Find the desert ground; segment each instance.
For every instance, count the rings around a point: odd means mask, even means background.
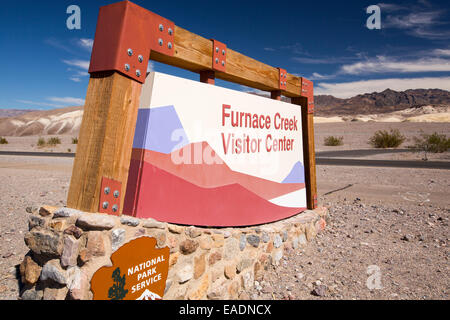
[[[255,282],[255,287],[244,296],[253,299],[449,299],[450,281],[449,248],[450,170],[395,168],[375,168],[320,165],[317,169],[319,204],[330,208],[330,216],[327,227],[316,240],[302,251],[288,251],[278,268],[270,268],[262,281]],[[0,253],[0,299],[17,299],[19,294],[18,265],[27,251],[23,238],[28,229],[28,217],[32,208],[43,204],[64,206],[66,199],[74,158],[16,156],[0,155]],[[418,136],[421,130],[426,133],[438,132],[450,135],[450,123],[378,122],[349,121],[333,123],[318,123],[315,127],[316,151],[371,149],[366,140],[377,130],[397,128],[409,139],[399,148],[405,148],[414,136]],[[17,137],[7,137],[9,145],[0,145],[0,151],[37,151],[74,152],[76,147],[71,140],[76,134],[59,135],[63,143],[55,147],[37,148],[36,143],[39,136]],[[421,160],[422,155],[408,151],[363,157],[369,158]],[[323,147],[323,138],[330,135],[344,137],[344,145],[337,147]],[[450,161],[450,156],[448,152],[429,156],[429,160]]]

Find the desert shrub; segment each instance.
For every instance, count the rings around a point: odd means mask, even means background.
[[[421,137],[413,137],[414,145],[409,147],[419,151],[424,151],[425,153],[429,152],[434,153],[442,153],[446,151],[450,148],[450,138],[447,138],[445,134],[439,134],[435,131],[432,135],[429,134],[421,133]]]
[[[40,137],[39,139],[38,137],[37,146],[40,147],[44,147],[46,144],[45,139]]]
[[[343,145],[343,137],[339,137],[329,136],[324,139],[324,145],[327,146],[338,146]]]
[[[56,144],[61,144],[61,140],[57,137],[51,137],[53,138],[49,138],[47,142],[48,145],[53,146],[58,145]]]
[[[391,129],[390,132],[389,132],[385,130],[380,130],[376,131],[374,135],[370,138],[368,143],[373,147],[376,148],[396,148],[400,146],[405,140],[405,136],[402,135],[398,129]]]
[[[78,144],[78,139],[79,138],[76,137],[72,138],[72,144]]]
[[[0,137],[0,144],[8,144],[8,142],[4,137]]]
[[[67,152],[70,153],[71,151],[70,147],[69,149],[68,147]]]

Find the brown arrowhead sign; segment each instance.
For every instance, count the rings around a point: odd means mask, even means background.
[[[91,289],[93,292],[94,300],[159,300],[163,297],[168,274],[170,249],[167,247],[159,249],[156,248],[156,239],[152,237],[140,237],[125,244],[112,254],[111,259],[113,266],[100,268],[94,275],[91,281]]]

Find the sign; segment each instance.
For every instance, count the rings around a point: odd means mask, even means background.
[[[239,226],[273,222],[296,214],[306,209],[306,196],[303,161],[302,127],[300,106],[259,96],[159,73],[152,72],[148,76],[143,88],[134,139],[124,210],[124,214],[174,223],[209,226]]]
[[[169,248],[155,249],[156,239],[151,237],[141,237],[125,244],[112,254],[111,259],[113,266],[100,268],[94,275],[91,281],[91,289],[93,292],[94,300],[161,300],[164,294],[169,264]]]

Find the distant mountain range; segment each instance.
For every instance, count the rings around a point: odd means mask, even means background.
[[[381,92],[367,93],[346,99],[342,99],[329,95],[319,95],[315,96],[315,116],[347,116],[377,114],[384,114],[396,111],[412,108],[418,108],[424,106],[431,106],[438,110],[442,110],[441,106],[450,106],[450,92],[438,89],[417,89],[398,92],[390,89]],[[12,109],[0,109],[0,136],[21,136],[47,134],[77,134],[81,122],[83,111],[83,107],[68,107],[64,108],[44,111]],[[290,100],[287,98],[283,97],[284,102]],[[252,94],[262,95],[257,93]]]
[[[329,95],[321,95],[315,96],[315,114],[319,116],[351,115],[360,114],[376,114],[385,113],[429,105],[436,107],[443,105],[450,105],[450,92],[438,89],[417,89],[398,92],[387,88],[384,92],[378,92],[362,94],[348,99],[342,99]]]

